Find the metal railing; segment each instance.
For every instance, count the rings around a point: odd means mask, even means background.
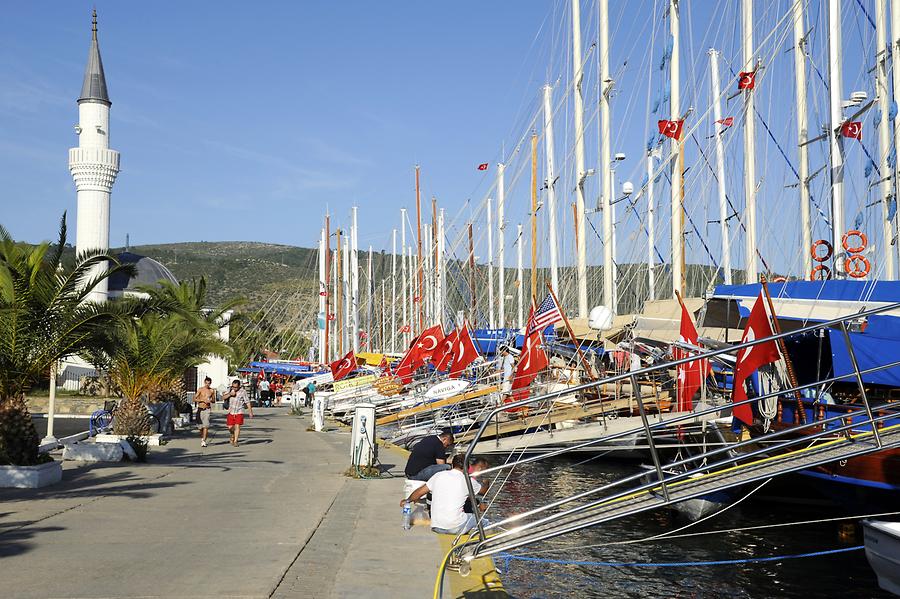
[[[725,348],[708,351],[546,394],[502,405],[487,414],[463,457],[466,471],[478,444],[493,418],[502,411],[525,406],[628,379],[636,390],[639,377],[671,369],[686,363],[732,353],[757,345],[821,330],[837,328],[841,330],[852,368],[852,372],[782,389],[727,405],[707,408],[651,424],[647,417],[642,393],[635,395],[642,423],[640,427],[596,438],[535,456],[525,457],[483,470],[472,476],[482,476],[560,455],[623,437],[642,434],[646,437],[656,479],[547,515],[543,514],[577,501],[594,497],[645,477],[645,472],[637,473],[489,524],[479,520],[477,524],[478,537],[463,544],[467,559],[505,551],[592,526],[616,517],[623,517],[648,508],[622,509],[612,517],[598,510],[642,493],[659,492],[663,500],[653,505],[668,505],[674,484],[679,501],[710,492],[702,489],[693,495],[685,491],[685,481],[701,474],[716,474],[715,469],[751,465],[744,462],[766,456],[790,455],[798,445],[815,444],[825,439],[845,438],[852,441],[851,434],[860,427],[871,426],[871,431],[859,437],[871,437],[873,443],[853,442],[841,459],[878,451],[884,446],[878,425],[898,416],[897,412],[875,416],[863,379],[864,375],[900,366],[900,359],[860,371],[847,323],[899,308],[899,302]],[[748,405],[768,398],[787,397],[802,407],[799,391],[855,379],[862,405],[835,416],[810,421],[663,464],[654,441],[654,432],[738,405]],[[900,410],[899,400],[876,405],[875,410]],[[740,484],[770,477],[770,473],[740,480]],[[471,480],[466,477],[468,490],[473,503],[475,495]],[[900,445],[900,438],[892,439],[890,446]],[[814,461],[804,464],[803,468],[817,465]],[[534,516],[542,516],[535,520],[522,522]],[[833,457],[820,462],[834,461]],[[702,466],[689,467],[699,462]],[[499,533],[488,535],[499,528]],[[683,471],[670,472],[683,467]]]

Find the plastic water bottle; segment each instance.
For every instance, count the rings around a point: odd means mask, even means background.
[[[412,509],[411,502],[407,501],[403,503],[402,512],[402,525],[404,530],[410,530],[412,525],[411,519],[411,515]]]

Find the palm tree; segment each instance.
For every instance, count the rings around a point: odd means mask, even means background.
[[[88,301],[88,295],[100,282],[117,272],[133,273],[133,266],[119,264],[113,256],[101,251],[86,252],[77,256],[73,267],[64,267],[62,257],[66,242],[66,213],[61,218],[57,244],[52,248],[48,241],[34,246],[16,243],[6,229],[0,225],[0,463],[32,465],[38,462],[38,437],[25,401],[25,392],[59,359],[103,348],[107,339],[105,332],[121,314],[122,307],[110,302],[99,304]]]
[[[113,330],[110,353],[110,377],[124,395],[113,422],[114,433],[124,435],[143,435],[150,432],[150,422],[142,401],[165,389],[170,388],[184,375],[186,369],[199,365],[210,355],[225,355],[228,351],[227,345],[219,340],[216,333],[223,323],[224,313],[233,302],[217,309],[205,309],[206,281],[202,278],[197,281],[191,281],[178,284],[163,282],[156,288],[141,288],[150,297],[145,300],[133,300],[136,306],[142,306],[140,316],[121,319]]]

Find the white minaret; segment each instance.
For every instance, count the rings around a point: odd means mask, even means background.
[[[76,246],[77,253],[93,250],[107,251],[109,247],[109,228],[110,194],[119,170],[119,153],[109,148],[109,113],[110,105],[104,73],[98,45],[96,10],[92,17],[92,37],[82,90],[78,100],[79,112],[79,124],[74,128],[79,137],[78,147],[69,150],[69,168],[74,180],[77,192],[77,213]],[[101,302],[107,299],[107,281],[105,280],[94,288],[89,297],[93,301]]]

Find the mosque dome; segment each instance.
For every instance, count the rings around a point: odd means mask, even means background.
[[[139,294],[138,286],[158,286],[160,281],[168,281],[178,285],[178,281],[168,268],[161,263],[151,258],[128,251],[116,255],[121,264],[132,264],[136,266],[136,272],[133,276],[129,277],[122,273],[113,274],[109,279],[108,287],[110,296],[114,297],[126,294]]]

